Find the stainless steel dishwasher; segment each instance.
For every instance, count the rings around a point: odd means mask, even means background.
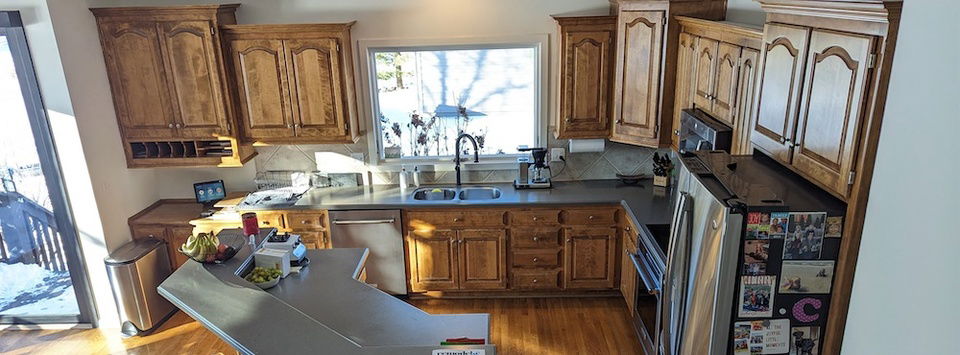
[[[399,210],[349,210],[347,211],[330,211],[331,229],[331,244],[333,248],[369,248],[369,254],[366,264],[366,282],[374,285],[381,290],[394,295],[407,295],[405,266],[403,248],[401,214]]]

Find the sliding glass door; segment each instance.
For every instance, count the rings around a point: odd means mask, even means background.
[[[0,12],[0,323],[32,324],[53,323],[96,322],[74,223],[67,206],[67,198],[49,124],[41,98],[33,65],[18,12]]]

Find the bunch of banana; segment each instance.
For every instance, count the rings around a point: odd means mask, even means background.
[[[220,243],[219,239],[212,233],[200,233],[196,235],[191,235],[181,247],[181,251],[185,254],[196,260],[205,260],[214,258],[217,254]]]

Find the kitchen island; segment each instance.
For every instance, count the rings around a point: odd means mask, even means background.
[[[489,344],[489,316],[485,314],[431,315],[358,280],[369,252],[365,249],[308,250],[307,256],[312,262],[299,273],[291,274],[272,289],[264,291],[241,277],[253,266],[252,246],[246,243],[235,257],[220,265],[202,264],[190,260],[179,268],[158,287],[158,293],[244,354],[296,353],[351,354],[428,354],[435,349],[484,349],[486,354],[496,354],[494,345],[470,346],[439,346],[440,342],[448,338],[466,337],[483,339]],[[258,245],[276,230],[265,229],[255,238]],[[226,229],[219,234],[223,237],[242,234],[239,229]]]

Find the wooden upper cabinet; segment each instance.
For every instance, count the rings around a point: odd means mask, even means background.
[[[256,40],[234,40],[230,42],[230,51],[234,64],[234,79],[237,85],[239,110],[242,121],[241,126],[244,136],[249,139],[283,137],[293,136],[294,132],[292,114],[288,98],[289,96],[283,46],[280,40],[254,39]]]
[[[743,48],[740,56],[739,65],[738,83],[736,111],[734,114],[737,119],[737,123],[733,128],[733,134],[734,140],[731,149],[731,154],[749,155],[753,152],[750,140],[751,128],[751,122],[753,122],[755,102],[754,98],[760,57],[760,51],[750,48]]]
[[[167,71],[167,79],[177,101],[175,126],[184,138],[207,138],[231,134],[225,111],[225,88],[220,76],[218,43],[213,40],[213,24],[208,21],[182,21],[180,22],[162,22],[160,26],[162,45]]]
[[[167,138],[176,135],[175,124],[174,107],[169,94],[163,62],[163,54],[160,44],[156,22],[148,21],[114,22],[101,21],[99,25],[101,39],[117,116],[122,134],[129,138]]]
[[[790,163],[796,118],[803,73],[805,56],[810,30],[804,27],[780,24],[768,24],[765,29],[763,48],[763,64],[757,96],[757,112],[750,138],[754,145],[779,160]]]
[[[616,33],[616,16],[599,16],[597,17],[556,17],[560,27],[561,44],[560,67],[560,118],[555,133],[557,138],[563,139],[572,138],[605,138],[609,136],[611,82],[613,70],[614,40]]]
[[[617,237],[616,228],[600,227],[573,227],[565,229],[565,247],[564,270],[565,288],[571,289],[582,288],[615,288],[615,273],[617,252]]]
[[[719,43],[717,40],[702,37],[698,39],[695,55],[696,64],[694,104],[703,110],[710,112],[712,106],[715,83],[717,68],[717,54]]]
[[[738,93],[738,70],[741,51],[741,47],[726,43],[720,43],[718,47],[717,58],[712,97],[713,98],[710,112],[712,112],[715,118],[733,128],[736,123],[736,118],[733,111]]]
[[[407,242],[408,254],[407,261],[410,268],[410,284],[412,291],[454,290],[459,288],[459,272],[458,241],[457,232],[452,230],[435,230],[428,234],[420,233],[416,231],[407,231]]]
[[[658,147],[660,142],[659,134],[660,90],[662,69],[663,35],[665,20],[664,11],[620,11],[618,16],[616,65],[613,100],[615,122],[612,129],[611,140],[619,142],[651,147]]]
[[[223,30],[231,52],[230,62],[236,73],[234,90],[239,99],[244,141],[278,144],[354,143],[361,134],[358,122],[349,31],[353,23],[340,24],[278,25],[243,25],[225,26]]]
[[[671,138],[671,145],[675,150],[679,150],[679,141],[681,117],[682,110],[693,107],[694,83],[696,76],[697,64],[695,60],[696,56],[697,37],[687,33],[679,33],[679,41],[677,63],[678,70],[676,80],[676,86],[674,116],[672,123]]]
[[[343,136],[347,134],[348,120],[342,89],[343,84],[338,40],[331,38],[284,41],[284,47],[288,76],[295,130],[298,136],[321,137]]]
[[[813,180],[843,197],[848,196],[856,159],[856,152],[860,130],[863,102],[866,94],[875,40],[873,36],[818,30],[812,31],[806,65],[806,72],[800,106],[792,165]]]
[[[506,233],[504,229],[467,229],[458,231],[459,237],[459,280],[460,290],[504,289],[507,287]]]

